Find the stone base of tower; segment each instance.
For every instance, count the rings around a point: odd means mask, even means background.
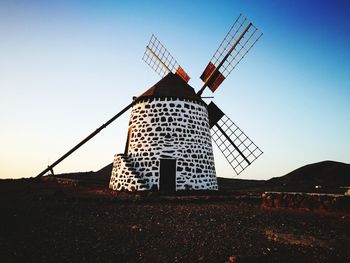
[[[109,187],[110,189],[120,191],[126,190],[127,191],[135,191],[148,190],[146,182],[142,179],[133,166],[132,162],[129,157],[122,154],[117,154],[119,155],[115,155]]]
[[[157,190],[165,192],[185,191],[192,190],[218,190],[217,178],[215,174],[201,173],[200,169],[190,165],[188,166],[184,166],[183,161],[174,159],[175,165],[174,176],[173,178],[169,178],[170,171],[166,171],[166,174],[162,173],[161,168],[162,159],[159,161],[151,161],[147,168],[143,162],[137,162],[136,158],[122,154],[117,154],[114,159],[112,173],[109,185],[110,189],[118,191],[138,191]],[[164,188],[164,180],[173,180],[173,189]]]

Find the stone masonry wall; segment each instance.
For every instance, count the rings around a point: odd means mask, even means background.
[[[136,171],[133,165],[128,157],[121,154],[117,154],[114,159],[112,173],[109,188],[118,191],[122,190],[133,191],[138,191],[147,189],[147,186],[141,176]]]
[[[176,159],[176,190],[216,190],[218,189],[213,155],[207,109],[202,103],[185,99],[169,98],[156,98],[152,99],[146,99],[133,106],[129,126],[129,140],[128,157],[136,171],[145,182],[145,186],[144,190],[155,189],[159,189],[159,172],[160,159]],[[113,177],[115,182],[121,179],[117,177]]]
[[[263,202],[262,207],[267,208],[288,208],[306,210],[336,211],[339,212],[350,212],[350,197],[345,195],[336,194],[308,193],[279,192],[265,192],[262,194]]]

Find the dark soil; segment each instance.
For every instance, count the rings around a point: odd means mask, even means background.
[[[116,194],[102,187],[65,185],[54,182],[31,180],[8,180],[0,181],[0,262],[350,262],[350,214],[328,213],[295,210],[271,209],[262,209],[260,193],[247,194],[237,193],[197,194],[192,196],[184,195],[163,195],[148,193],[141,195]]]

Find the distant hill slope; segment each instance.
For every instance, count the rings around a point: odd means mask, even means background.
[[[312,186],[319,185],[323,187],[329,187],[350,186],[350,164],[332,161],[325,161],[311,164],[299,168],[281,177],[272,178],[266,182],[270,185],[284,184],[288,186]]]
[[[107,165],[99,170],[95,172],[96,176],[102,180],[106,181],[108,184],[111,176],[113,165],[113,163],[111,163]]]
[[[83,181],[87,183],[89,183],[108,186],[112,170],[112,163],[110,163],[96,172],[92,171],[86,172],[66,173],[54,175],[56,176],[54,177],[71,179]]]
[[[259,191],[265,187],[266,181],[264,180],[251,180],[243,179],[225,178],[217,177],[218,182],[219,190],[226,191],[234,190],[235,191],[252,191],[256,190]]]

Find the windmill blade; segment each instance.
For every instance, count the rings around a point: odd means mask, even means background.
[[[53,168],[65,159],[83,145],[91,139],[101,131],[101,130],[105,128],[115,120],[123,114],[130,108],[139,100],[136,99],[128,105],[118,113],[115,115],[105,123],[98,128],[84,139],[66,153],[52,164],[50,165],[35,177],[41,177],[47,173],[47,172],[51,172],[54,175]]]
[[[148,45],[147,44],[146,49],[142,59],[159,75],[163,77],[171,72],[180,76],[184,81],[188,82],[190,78],[188,74],[186,73],[169,52],[160,42],[152,33],[152,35]]]
[[[259,32],[257,28],[242,15],[240,15],[234,23],[210,61],[200,78],[204,81],[203,87],[199,90],[198,95],[201,95],[205,87],[209,87],[213,93],[231,72],[235,68],[264,33]]]
[[[227,160],[236,173],[238,175],[254,161],[263,153],[236,124],[231,121],[212,101],[208,106],[208,110],[210,125],[211,130],[212,128],[212,138]]]

